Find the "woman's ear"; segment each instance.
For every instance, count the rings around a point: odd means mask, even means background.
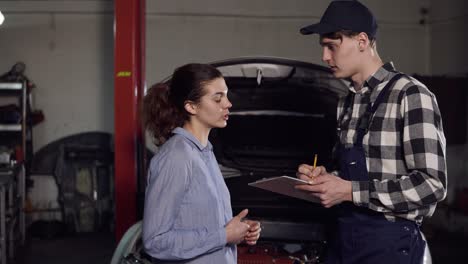
[[[186,101],[184,104],[184,107],[187,112],[193,115],[196,115],[197,113],[197,105],[194,103],[190,101]]]

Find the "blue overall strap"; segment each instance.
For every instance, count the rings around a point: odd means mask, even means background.
[[[344,118],[344,116],[350,112],[351,112],[351,110],[350,108],[352,104],[354,97],[354,93],[350,92],[348,92],[348,94],[345,99],[345,101],[343,105],[343,109],[337,121],[338,132],[339,130],[340,132],[342,128],[343,130],[343,126],[342,122]],[[339,135],[338,133],[338,137],[339,139]]]
[[[371,119],[372,119],[373,115],[379,106],[383,101],[385,97],[389,92],[394,83],[404,75],[402,73],[398,73],[393,77],[391,78],[382,90],[381,90],[374,103],[369,102],[366,111],[363,115],[359,120],[357,131],[357,137],[355,145],[361,146],[364,135],[367,133],[369,128]]]

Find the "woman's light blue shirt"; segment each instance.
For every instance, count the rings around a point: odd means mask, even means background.
[[[161,263],[176,263],[204,264],[237,263],[236,246],[226,244],[225,224],[232,219],[232,212],[230,200],[230,195],[221,173],[210,142],[204,147],[191,133],[179,127],[173,130],[174,135],[163,145],[151,161],[148,174],[148,183],[146,188],[143,224],[143,240],[145,251],[154,258],[161,260]]]

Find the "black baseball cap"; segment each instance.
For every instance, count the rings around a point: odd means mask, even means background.
[[[321,35],[336,32],[342,30],[350,30],[354,32],[366,32],[370,38],[375,38],[378,26],[375,17],[368,8],[358,1],[352,0],[342,0],[340,1],[332,1],[327,8],[322,17],[319,23],[313,24],[300,29],[301,34],[306,35],[313,34],[317,34]]]

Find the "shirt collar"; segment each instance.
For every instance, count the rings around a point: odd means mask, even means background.
[[[364,93],[368,91],[372,92],[379,84],[389,79],[391,71],[395,71],[395,68],[393,62],[388,62],[383,65],[373,74],[366,79],[362,88],[360,92]],[[353,86],[353,82],[351,82],[350,86],[350,90],[356,93],[356,91],[354,87]]]
[[[211,143],[208,140],[207,146],[203,146],[200,142],[193,134],[181,127],[176,127],[172,132],[173,134],[177,134],[182,136],[190,141],[201,151],[211,151],[213,147]]]
[[[373,90],[375,88],[381,83],[385,81],[389,78],[390,74],[391,71],[395,71],[395,66],[394,68],[393,62],[387,62],[381,67],[372,75],[366,80],[366,85],[370,88],[368,89]]]

